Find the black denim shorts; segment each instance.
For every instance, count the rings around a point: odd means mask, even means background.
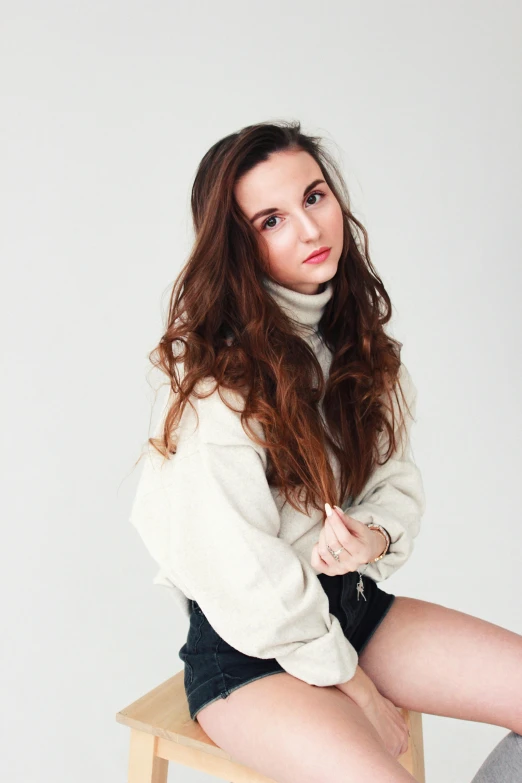
[[[275,659],[262,659],[246,655],[229,645],[213,628],[196,601],[190,600],[190,623],[187,639],[179,651],[179,656],[184,663],[184,683],[191,719],[195,721],[199,710],[219,698],[225,698],[234,690],[257,679],[273,674],[285,671]],[[329,610],[340,622],[345,635],[360,655],[393,603],[395,596],[379,588],[376,582],[363,574],[365,601],[362,596],[357,601],[356,586],[360,576],[356,571],[341,575],[329,576],[321,573],[317,575],[329,599]]]

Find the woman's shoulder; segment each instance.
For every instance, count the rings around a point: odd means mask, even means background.
[[[417,389],[410,372],[405,363],[402,360],[398,373],[398,379],[405,397],[408,404],[413,404],[417,396]]]
[[[414,402],[417,395],[417,389],[410,372],[404,361],[401,360],[396,377],[392,383],[387,382],[387,389],[392,392],[392,397],[396,396],[393,393],[395,388],[400,400],[401,394],[400,396],[399,384],[408,405]]]
[[[210,444],[234,446],[247,445],[255,448],[264,459],[265,449],[257,443],[245,429],[241,420],[245,405],[245,396],[238,391],[218,385],[214,377],[208,376],[199,380],[196,384],[183,413],[180,431],[180,447],[182,440],[194,439],[196,444]],[[249,417],[248,424],[257,437],[264,439],[263,428],[259,421]]]

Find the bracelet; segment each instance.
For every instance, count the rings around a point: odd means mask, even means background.
[[[385,528],[378,524],[374,523],[367,524],[368,529],[378,530],[382,535],[385,539],[385,546],[384,550],[378,557],[368,563],[375,563],[387,554],[391,543],[391,540],[389,535]]]

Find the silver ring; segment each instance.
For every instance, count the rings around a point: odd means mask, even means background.
[[[339,561],[339,555],[344,549],[344,547],[340,547],[337,551],[334,551],[328,544],[327,548],[330,553],[336,560],[337,561]]]

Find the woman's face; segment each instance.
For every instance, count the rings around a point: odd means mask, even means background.
[[[304,151],[285,151],[272,154],[269,159],[258,164],[240,179],[234,188],[235,198],[241,210],[258,234],[260,247],[267,258],[270,274],[281,284],[293,290],[307,294],[317,293],[336,273],[343,246],[343,220],[340,205],[324,179],[320,168],[312,156]],[[324,246],[331,249],[327,259],[316,264],[303,262],[313,252]]]

